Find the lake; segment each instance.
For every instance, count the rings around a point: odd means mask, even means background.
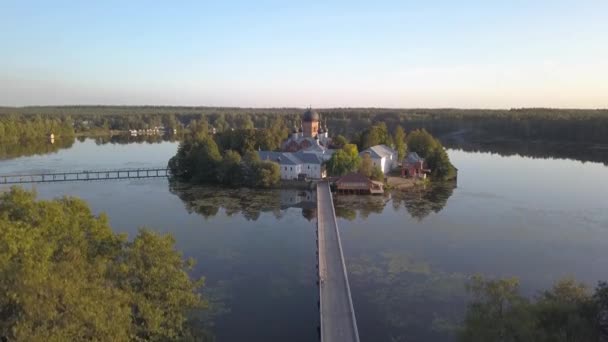
[[[459,168],[458,187],[442,185],[411,193],[395,193],[382,197],[335,196],[336,208],[360,333],[362,341],[400,341],[453,340],[455,325],[459,323],[466,308],[467,298],[464,286],[471,275],[478,273],[492,277],[515,276],[520,278],[523,292],[531,296],[549,287],[558,279],[571,276],[592,286],[608,277],[608,169],[605,164],[564,159],[536,159],[525,157],[449,150],[450,159]],[[295,191],[228,190],[211,187],[170,186],[166,179],[131,180],[53,183],[24,186],[36,190],[42,199],[68,195],[84,198],[96,213],[106,212],[115,231],[134,235],[141,226],[173,234],[183,255],[198,260],[193,275],[207,278],[204,293],[214,305],[204,318],[212,323],[218,341],[267,340],[316,341],[318,322],[316,276],[314,195]],[[9,159],[0,161],[0,174],[164,166],[177,149],[176,142],[101,144],[86,138],[54,153]]]

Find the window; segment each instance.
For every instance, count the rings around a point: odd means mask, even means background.
[[[284,167],[284,170],[287,171],[287,167]]]
[[[310,169],[310,165],[308,165],[308,169]]]
[[[293,167],[290,167],[290,171],[293,171]]]

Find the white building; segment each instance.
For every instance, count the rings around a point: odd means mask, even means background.
[[[379,166],[383,173],[386,174],[390,171],[394,169],[398,166],[398,153],[393,149],[385,145],[377,145],[369,148],[359,153],[360,157],[363,157],[365,154],[369,154],[370,157],[374,166]]]
[[[295,180],[304,175],[306,178],[319,179],[326,177],[326,172],[322,162],[325,161],[315,153],[306,153],[302,151],[298,152],[284,152],[258,151],[261,160],[266,160],[278,163],[280,168],[281,179],[286,180]]]

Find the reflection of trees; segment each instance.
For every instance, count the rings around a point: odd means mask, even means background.
[[[172,142],[177,140],[177,136],[173,135],[143,135],[133,136],[126,134],[120,134],[118,135],[104,136],[100,136],[94,137],[94,140],[97,145],[110,144],[117,144],[142,143],[146,143],[150,144],[159,143],[167,141],[171,141]]]
[[[73,137],[68,139],[56,139],[53,144],[46,140],[38,140],[17,144],[0,144],[0,159],[7,159],[35,155],[40,155],[57,152],[62,149],[70,148],[74,142]]]
[[[343,218],[351,221],[357,218],[357,214],[361,218],[367,218],[372,213],[382,213],[386,204],[390,198],[390,196],[369,196],[347,195],[336,195],[334,198],[334,204],[337,217]]]
[[[451,196],[456,185],[454,182],[440,182],[432,184],[425,189],[414,188],[407,191],[395,193],[393,195],[393,208],[398,209],[402,204],[411,216],[419,220],[422,220],[432,212],[437,213],[443,209],[447,203],[447,201]]]
[[[241,215],[248,220],[257,220],[260,216],[262,212],[272,212],[276,218],[281,218],[285,212],[282,208],[288,208],[289,206],[282,206],[280,194],[284,190],[269,190],[251,189],[245,188],[235,189],[207,186],[201,186],[193,187],[180,183],[174,182],[170,182],[170,192],[178,196],[184,203],[186,208],[190,213],[194,212],[199,214],[206,218],[215,216],[222,208],[227,216],[232,216],[236,214]],[[316,216],[316,211],[312,208],[303,208],[302,215],[309,220]]]
[[[358,217],[362,218],[366,218],[373,213],[382,213],[387,203],[392,199],[392,206],[396,211],[403,205],[412,217],[421,220],[433,212],[437,213],[445,207],[448,199],[453,193],[456,183],[452,182],[438,182],[426,187],[412,188],[405,191],[397,191],[390,193],[390,196],[358,196],[350,195],[348,196],[338,195],[334,197],[334,201],[336,212],[336,216],[342,218],[352,221]]]
[[[241,188],[237,189],[209,186],[190,186],[177,182],[170,182],[170,191],[183,201],[188,212],[195,212],[207,218],[217,215],[221,209],[229,216],[237,214],[254,221],[258,219],[262,212],[272,212],[276,218],[282,217],[286,208],[301,208],[303,217],[311,222],[316,216],[316,201],[314,196],[303,196],[302,194],[307,192],[292,190],[268,190]],[[455,185],[449,182],[434,184],[430,186],[405,192],[394,192],[384,196],[335,195],[334,200],[336,216],[351,221],[357,218],[365,219],[371,214],[381,214],[392,198],[393,207],[397,210],[403,205],[411,216],[420,220],[424,218],[432,212],[436,213],[443,209],[452,193]]]
[[[458,136],[445,139],[444,143],[447,148],[458,149],[468,152],[477,152],[496,153],[502,156],[519,156],[544,159],[570,159],[585,162],[589,161],[594,162],[598,162],[608,165],[608,148],[606,145],[587,143],[565,143],[545,141],[534,141],[522,139],[498,139],[494,137],[462,137]]]

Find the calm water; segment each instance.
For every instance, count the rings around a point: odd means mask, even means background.
[[[457,151],[450,151],[451,160],[460,170],[457,188],[438,187],[421,192],[380,197],[336,197],[336,206],[362,341],[405,341],[450,340],[466,306],[464,285],[471,274],[481,273],[491,276],[519,276],[525,293],[532,295],[563,276],[572,276],[593,286],[599,280],[608,278],[608,167],[598,163],[585,163],[569,160],[548,160]],[[140,225],[173,234],[183,255],[199,260],[194,274],[206,276],[206,294],[214,305],[208,321],[213,321],[218,341],[265,340],[315,341],[318,321],[316,307],[314,217],[310,195],[289,191],[259,191],[172,187],[163,178],[146,180],[39,184],[34,187],[43,199],[72,194],[87,200],[95,212],[107,212],[114,230],[134,235]],[[177,143],[97,145],[88,140],[53,154],[0,161],[0,173],[164,166],[177,148]]]

